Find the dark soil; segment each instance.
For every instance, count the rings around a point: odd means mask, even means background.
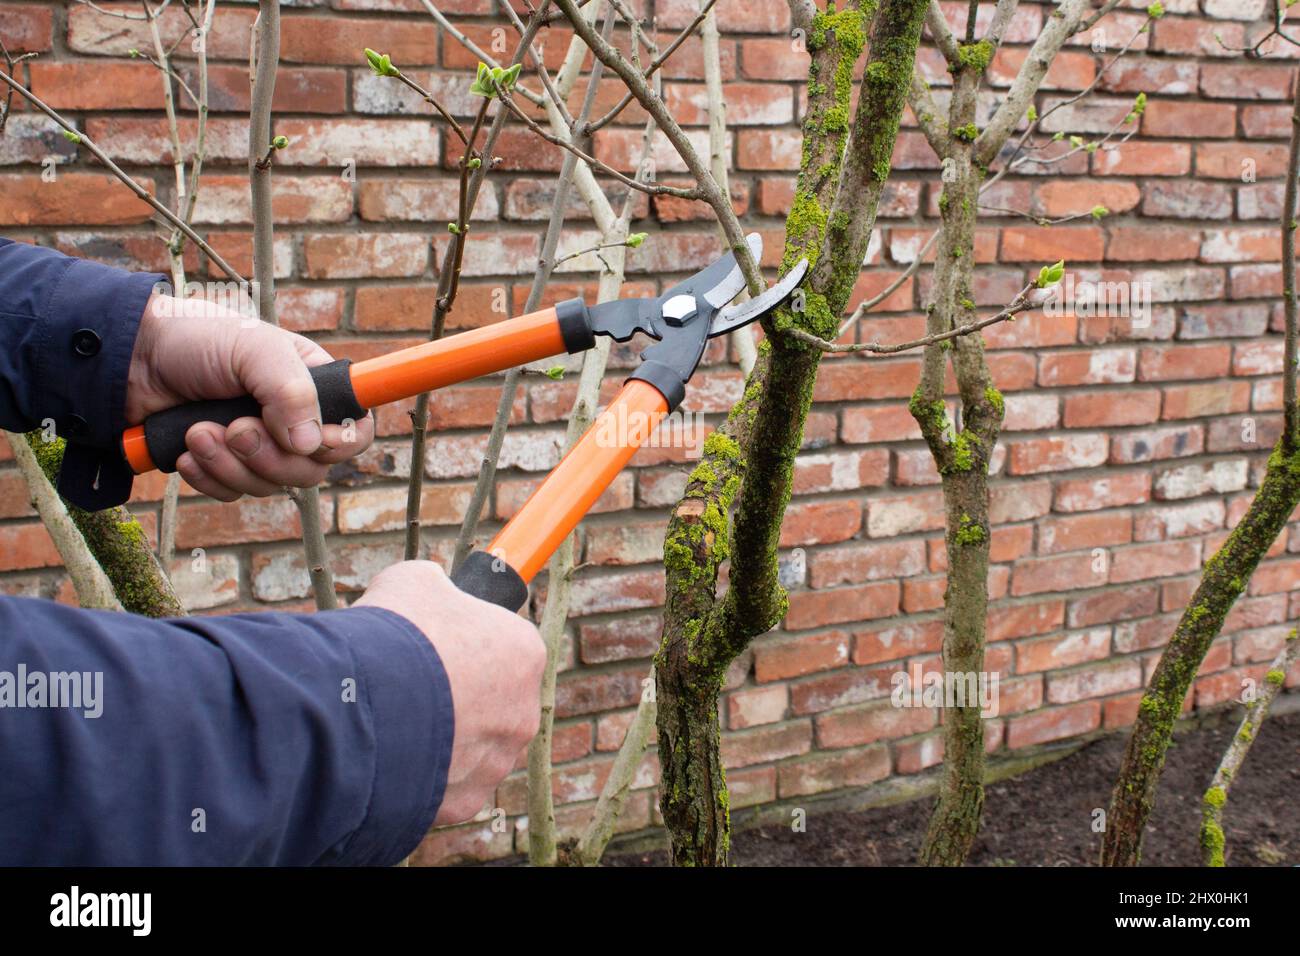
[[[1120,733],[1098,741],[1065,758],[987,787],[982,830],[968,862],[977,866],[1096,865],[1102,836],[1092,831],[1095,810],[1107,807],[1127,737]],[[804,833],[793,832],[788,825],[767,825],[734,832],[731,861],[738,866],[893,866],[914,864],[925,832],[933,801],[929,798],[895,806],[856,812],[809,812]],[[1231,790],[1224,814],[1227,866],[1300,865],[1300,712],[1268,718]],[[1145,838],[1142,864],[1160,866],[1201,866],[1199,851],[1200,800],[1235,728],[1239,714],[1176,735],[1161,778],[1157,804]],[[605,864],[627,866],[666,865],[666,853],[606,855]]]

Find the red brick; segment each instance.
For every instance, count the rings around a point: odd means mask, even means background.
[[[52,37],[52,8],[32,4],[18,3],[0,8],[0,36],[4,37],[9,53],[16,55],[23,53],[48,51],[51,47]]]
[[[1200,230],[1161,225],[1118,225],[1110,226],[1105,258],[1109,261],[1176,261],[1194,258],[1200,253]]]
[[[889,537],[919,531],[937,530],[944,527],[943,497],[941,491],[927,491],[909,495],[869,499],[867,503],[867,533],[873,538]]]
[[[993,642],[1050,632],[1060,627],[1064,619],[1064,602],[1058,599],[1005,605],[991,609],[988,614],[986,633],[989,641]]]
[[[829,501],[794,502],[787,509],[781,526],[780,547],[788,547],[831,543],[846,540],[854,536],[862,526],[862,506],[856,501],[833,500]]]
[[[856,632],[853,659],[855,664],[862,665],[896,660],[916,654],[936,652],[941,645],[943,629],[942,620],[894,624],[872,627]]]
[[[67,8],[67,41],[69,48],[80,53],[127,56],[132,49],[153,51],[150,27],[140,15],[140,6],[130,2],[107,2],[96,4],[99,9],[77,4]],[[213,60],[230,59],[247,61],[250,30],[257,10],[217,6],[212,29],[208,35],[207,55]],[[176,50],[174,56],[180,59],[194,59],[189,42],[180,42],[190,35],[193,25],[189,14],[180,7],[170,7],[159,15],[157,21],[164,46]],[[106,15],[103,11],[129,15],[132,19]]]
[[[1143,472],[1110,473],[1103,477],[1061,481],[1057,484],[1055,494],[1055,508],[1060,511],[1075,512],[1145,503],[1150,497],[1152,482],[1150,474]]]
[[[1127,543],[1132,540],[1133,517],[1126,513],[1107,512],[1099,514],[1084,514],[1044,520],[1039,525],[1039,553],[1046,554],[1097,548]]]
[[[1039,354],[1038,383],[1044,387],[1129,383],[1135,380],[1136,354],[1133,348],[1117,348]]]
[[[778,768],[778,787],[781,798],[811,794],[848,787],[861,787],[885,778],[890,774],[890,758],[888,748],[883,745],[874,745],[861,750],[854,750],[822,755],[814,755],[781,764]]]
[[[1014,749],[1087,733],[1100,727],[1101,705],[1098,701],[1085,701],[1065,706],[1038,711],[1012,718],[1007,726],[1007,745]]]
[[[1262,563],[1251,578],[1250,587],[1250,595],[1269,594],[1293,590],[1300,588],[1300,558],[1281,561],[1271,561]]]
[[[1098,205],[1103,206],[1112,214],[1117,215],[1132,210],[1139,202],[1141,193],[1137,186],[1131,183],[1110,182],[1103,180],[1058,180],[1039,185],[1035,192],[1035,214],[1049,218],[1054,218],[1089,213]]]
[[[721,0],[715,7],[719,24],[729,32],[744,33],[787,33],[791,25],[789,9],[778,4],[769,5],[755,4],[742,0]],[[699,13],[699,6],[692,0],[659,0],[655,8],[657,25],[662,29],[677,30],[685,28],[693,22]],[[789,48],[791,41],[783,40]]]
[[[1136,659],[1126,658],[1074,669],[1060,674],[1050,674],[1047,678],[1047,698],[1050,703],[1067,704],[1091,698],[1109,696],[1139,688],[1144,684],[1141,664]]]
[[[740,45],[740,66],[742,74],[748,78],[757,80],[802,81],[807,79],[810,60],[806,51],[796,49],[788,38],[767,39],[744,39]]]
[[[296,506],[287,496],[261,499],[242,499],[233,503],[207,502],[183,503],[177,513],[176,545],[180,549],[199,547],[208,548],[259,541],[271,541],[297,538],[301,533],[300,515]],[[322,523],[327,530],[332,527],[332,503],[324,495],[321,499],[322,514],[329,518]]]
[[[389,531],[403,529],[406,524],[406,489],[399,487],[386,487],[360,490],[342,493],[338,496],[338,516],[339,530],[344,533]],[[469,506],[473,485],[468,483],[425,485],[421,499],[420,515],[423,523],[431,525],[460,525]]]
[[[345,233],[304,236],[303,247],[306,266],[305,275],[310,278],[354,278],[363,276],[406,277],[421,275],[428,268],[429,246],[427,237],[413,233]]]
[[[1158,420],[1161,403],[1161,394],[1158,389],[1129,389],[1121,391],[1093,392],[1065,396],[1063,423],[1068,428],[1089,428],[1147,424]]]
[[[937,710],[923,707],[895,707],[892,701],[885,700],[819,715],[813,721],[819,748],[839,748],[859,746],[923,733],[934,728],[937,723]]]
[[[778,641],[765,641],[754,646],[755,679],[761,683],[801,676],[842,666],[849,661],[849,637],[844,631],[830,631],[822,633],[801,635]]]
[[[414,20],[349,18],[334,16],[326,18],[290,15],[281,19],[281,59],[287,63],[324,63],[348,65],[363,65],[361,51],[368,46],[389,55],[393,63],[401,68],[435,64],[438,28],[434,23],[424,18]]]
[[[742,129],[736,133],[737,153],[737,168],[745,170],[774,171],[796,171],[799,167],[801,140],[797,133],[787,130],[756,130]]]
[[[1094,153],[1092,159],[1092,170],[1096,175],[1145,176],[1184,176],[1190,171],[1192,154],[1190,145],[1177,143],[1156,143],[1133,140],[1113,148],[1103,148]],[[1152,104],[1149,109],[1160,104]]]
[[[1160,590],[1152,585],[1147,587],[1129,588],[1119,588],[1099,594],[1091,594],[1070,602],[1069,627],[1081,627],[1147,617],[1160,611]]]
[[[896,582],[882,582],[821,591],[796,592],[790,595],[788,612],[785,619],[786,628],[801,629],[829,625],[842,622],[868,620],[896,614],[899,608],[900,589]]]
[[[74,224],[115,225],[134,224],[146,222],[154,214],[148,205],[137,197],[114,177],[107,174],[62,172],[51,182],[44,182],[39,175],[0,174],[0,207],[5,210],[6,221],[17,226]],[[136,178],[138,182],[153,195],[153,180]]]
[[[1141,132],[1145,136],[1205,139],[1210,138],[1229,138],[1234,135],[1236,120],[1236,107],[1230,104],[1220,104],[1156,99],[1149,102],[1143,115]]]
[[[1013,570],[1011,593],[1018,596],[1057,591],[1068,591],[1097,586],[1106,583],[1106,572],[1103,567],[1099,572],[1096,560],[1092,554],[1068,554],[1049,558],[1028,559],[1017,562]]]
[[[1159,428],[1150,428],[1142,432],[1128,432],[1114,436],[1110,442],[1110,461],[1126,464],[1145,462],[1165,458],[1183,458],[1189,455],[1199,455],[1205,446],[1205,425],[1165,425]]]
[[[1193,56],[1228,57],[1235,55],[1235,50],[1245,44],[1244,26],[1239,23],[1183,18],[1162,18],[1153,25],[1152,48],[1164,52]]]
[[[1239,99],[1289,99],[1293,78],[1293,70],[1284,64],[1250,65],[1242,63],[1225,64],[1204,64],[1201,68],[1200,90],[1204,95],[1216,98]]]
[[[635,705],[639,702],[642,692],[642,682],[646,675],[644,666],[629,670],[588,672],[562,676],[558,681],[556,689],[556,718],[564,718],[578,716]]]
[[[1199,541],[1173,541],[1156,544],[1142,545],[1114,549],[1111,553],[1111,564],[1110,583],[1123,583],[1192,572],[1199,570],[1201,546]]]
[[[1047,264],[1062,259],[1072,263],[1102,260],[1105,241],[1104,235],[1100,227],[1063,225],[1050,227],[1029,226],[1004,228],[1002,233],[1001,258],[1007,262],[1036,262]]]
[[[1105,462],[1107,455],[1107,440],[1103,434],[1077,434],[1057,437],[1014,441],[1009,444],[1009,472],[1013,475],[1037,474],[1097,466]]]
[[[59,554],[43,525],[39,523],[28,523],[0,525],[0,571],[59,566],[62,562]]]
[[[590,664],[606,663],[612,661],[645,658],[652,656],[658,649],[662,632],[661,617],[656,614],[626,615],[606,621],[579,624],[578,631],[582,662]]]
[[[1250,403],[1250,383],[1242,380],[1222,383],[1183,384],[1166,388],[1161,419],[1170,420],[1228,414],[1248,410]]]
[[[721,750],[724,767],[733,768],[775,761],[807,753],[812,749],[812,729],[811,722],[804,720],[776,726],[764,727],[746,732],[729,734],[723,737]]]
[[[585,560],[593,565],[628,565],[661,562],[663,555],[664,523],[658,520],[646,522],[610,524],[594,524],[587,529]]]
[[[784,719],[788,705],[788,687],[782,683],[760,688],[748,688],[726,695],[726,704],[728,719],[728,727],[734,730],[774,723]]]
[[[814,553],[809,560],[811,587],[825,588],[847,583],[857,583],[884,578],[907,577],[925,572],[925,544],[920,541],[910,541],[853,544]]]
[[[1288,151],[1286,145],[1256,142],[1234,142],[1230,143],[1203,143],[1196,146],[1196,172],[1201,177],[1245,181],[1244,176],[1249,173],[1258,178],[1265,178],[1284,175]]]

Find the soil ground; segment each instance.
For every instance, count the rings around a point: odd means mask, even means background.
[[[1100,851],[1100,835],[1091,829],[1095,808],[1106,808],[1127,737],[1119,733],[1095,742],[1065,758],[987,787],[982,830],[968,862],[976,866],[1095,865]],[[768,825],[734,832],[732,862],[740,866],[893,866],[914,864],[925,832],[933,801],[927,798],[900,805],[862,811],[808,814],[805,833],[795,833],[786,825]],[[1269,717],[1229,792],[1224,818],[1227,866],[1300,866],[1300,812],[1295,795],[1300,792],[1300,712]],[[1198,842],[1201,797],[1237,724],[1239,714],[1208,722],[1175,736],[1160,783],[1157,805],[1145,838],[1142,864],[1154,866],[1201,866]],[[607,866],[666,865],[665,852],[606,855]]]

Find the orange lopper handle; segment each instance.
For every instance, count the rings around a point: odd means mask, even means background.
[[[642,380],[629,380],[613,401],[494,539],[487,551],[513,568],[526,584],[534,578],[566,536],[570,534],[667,413],[667,401],[655,387]]]
[[[580,318],[570,322],[570,336],[566,339],[564,323],[555,308],[548,308],[467,332],[351,364],[341,361],[311,369],[325,423],[338,423],[365,415],[366,410],[455,383],[555,355],[590,347],[590,330]],[[261,407],[249,396],[238,398],[194,402],[155,413],[143,424],[124,431],[121,442],[124,457],[137,475],[156,469],[174,472],[176,459],[185,451],[185,436],[190,426],[204,420],[226,425],[241,417],[260,415]],[[579,313],[570,302],[563,305],[571,319]],[[571,332],[576,322],[580,333]]]
[[[372,408],[405,398],[568,351],[555,308],[549,308],[452,336],[355,363],[350,368],[352,388],[358,402],[366,408]]]

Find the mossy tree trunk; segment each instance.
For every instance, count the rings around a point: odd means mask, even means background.
[[[1282,435],[1271,457],[1263,482],[1246,513],[1222,547],[1205,566],[1202,578],[1155,670],[1139,707],[1137,718],[1127,744],[1108,813],[1101,862],[1108,866],[1138,866],[1145,825],[1155,804],[1156,790],[1174,726],[1195,676],[1234,603],[1245,590],[1256,567],[1286,525],[1300,500],[1300,447],[1291,433]]]
[[[985,36],[977,42],[972,8],[963,43],[954,37],[937,5],[930,7],[927,23],[954,79],[946,117],[942,119],[926,82],[917,74],[908,95],[922,131],[942,162],[941,227],[935,264],[933,298],[927,310],[927,335],[939,335],[978,320],[973,294],[974,238],[979,196],[990,167],[1023,119],[1055,55],[1081,26],[1088,0],[1064,0],[1049,17],[1006,95],[983,131],[976,126],[979,87],[1017,5],[999,3]],[[942,658],[946,674],[984,676],[990,542],[988,469],[1004,415],[1004,401],[993,383],[980,334],[973,334],[925,346],[921,379],[909,405],[935,461],[944,496],[948,568]],[[937,800],[920,855],[923,865],[962,865],[976,837],[982,812],[985,763],[983,724],[978,701],[947,708],[944,717],[944,767]],[[958,414],[950,418],[944,398],[949,359],[956,377]],[[1114,3],[1109,0],[1095,16],[1103,16]]]
[[[1156,668],[1140,705],[1112,796],[1102,850],[1103,866],[1135,866],[1139,863],[1144,829],[1154,805],[1159,777],[1176,722],[1194,678],[1234,603],[1246,588],[1259,563],[1280,534],[1300,501],[1300,414],[1297,407],[1297,355],[1300,338],[1297,321],[1295,240],[1298,175],[1300,171],[1300,76],[1295,93],[1289,163],[1280,228],[1285,311],[1284,424],[1259,489],[1242,519],[1216,554],[1206,563],[1200,582]]]
[[[879,5],[850,2],[842,11],[814,13],[805,25],[811,61],[801,169],[787,225],[783,271],[806,257],[812,265],[803,296],[765,322],[766,339],[740,402],[732,409],[724,426],[706,442],[705,452],[669,522],[664,549],[668,591],[661,648],[656,660],[661,805],[676,865],[726,865],[729,845],[728,791],[719,746],[718,696],[729,664],[751,639],[778,624],[788,605],[778,578],[777,545],[821,352],[782,333],[795,327],[833,340],[866,251],[902,113],[926,7],[924,0],[880,0]],[[869,55],[857,110],[850,125],[853,76],[873,17]],[[718,567],[730,556],[730,587],[721,599],[716,595]],[[734,504],[735,516],[729,531],[728,516]]]
[[[947,673],[983,674],[989,557],[988,468],[1002,421],[1003,403],[991,380],[981,335],[976,334],[925,347],[922,379],[909,404],[940,472],[945,504],[948,566],[943,639],[943,666]],[[973,160],[973,137],[959,131],[973,129],[982,64],[957,64],[948,127],[959,132],[950,136],[940,203],[943,231],[936,259],[934,297],[928,308],[927,334],[942,333],[978,319],[972,297],[973,241],[979,191],[985,172]],[[985,756],[982,720],[978,700],[944,711],[944,769],[938,798],[919,859],[925,865],[961,865],[977,834],[982,811]],[[944,399],[946,370],[950,354],[956,375],[961,413],[959,427],[949,418]]]
[[[107,575],[119,602],[126,611],[154,618],[180,616],[186,613],[150,546],[143,527],[125,507],[119,506],[95,512],[86,511],[65,501],[68,513],[84,539],[92,555]],[[62,438],[46,441],[39,430],[27,433],[27,439],[49,481],[56,484],[65,448]]]

